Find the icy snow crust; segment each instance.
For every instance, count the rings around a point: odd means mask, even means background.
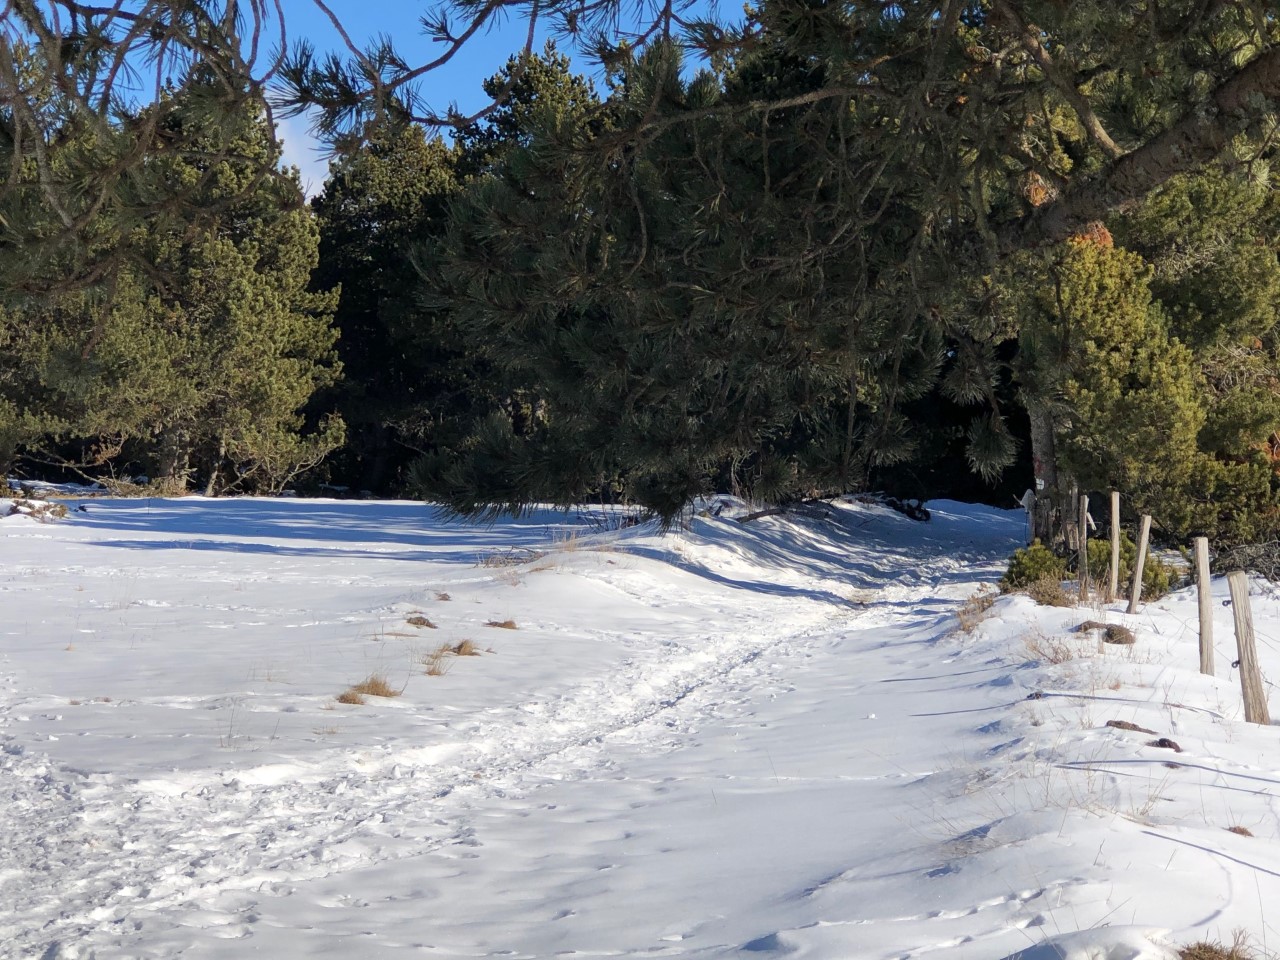
[[[840,504],[825,518],[695,519],[687,531],[603,530],[599,515],[542,512],[489,526],[456,523],[417,503],[93,499],[58,523],[18,515],[0,520],[0,956],[47,958],[537,957],[570,956],[1168,960],[1172,944],[1244,928],[1275,946],[1280,884],[1277,730],[1243,724],[1227,608],[1217,605],[1218,678],[1198,676],[1194,595],[1185,591],[1127,618],[1118,607],[1060,610],[1002,597],[970,633],[958,628],[957,606],[995,578],[1022,535],[1022,515],[953,503],[932,503],[933,520],[920,524],[873,504]],[[1264,673],[1280,678],[1280,599],[1253,583]],[[1138,643],[1099,651],[1096,635],[1071,632],[1081,620],[1106,618],[1134,628]],[[371,674],[382,674],[402,696],[340,706],[334,696]],[[484,653],[447,659],[445,676],[424,675],[423,655],[467,638]],[[1151,729],[1154,735],[1105,726],[1112,719]],[[1182,752],[1147,745],[1171,737]]]

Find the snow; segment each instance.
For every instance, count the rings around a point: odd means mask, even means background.
[[[931,502],[932,520],[919,524],[874,503],[845,502],[820,515],[734,522],[735,506],[665,536],[647,526],[619,528],[617,513],[543,511],[485,526],[450,521],[424,504],[314,500],[86,499],[60,520],[0,511],[0,956],[47,958],[430,957],[741,957],[1167,960],[1176,945],[1246,929],[1260,945],[1280,942],[1270,907],[1280,894],[1277,731],[1244,723],[1224,583],[1214,581],[1218,676],[1199,676],[1195,596],[1186,590],[1125,616],[1122,605],[1043,609],[1022,596],[1001,597],[967,633],[955,618],[960,604],[994,582],[1023,534],[1023,513]],[[1280,677],[1280,597],[1269,583],[1251,583],[1264,676]],[[1097,635],[1074,630],[1086,618],[1125,624],[1138,634],[1134,646],[1099,648]],[[335,696],[372,674],[384,677],[402,695],[339,705]],[[481,655],[440,657],[444,675],[425,674],[431,652],[466,639]]]

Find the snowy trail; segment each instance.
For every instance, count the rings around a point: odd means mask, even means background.
[[[12,955],[78,956],[89,944],[146,937],[153,918],[238,893],[277,894],[299,883],[336,876],[356,867],[411,857],[470,842],[487,801],[533,790],[549,776],[573,780],[607,767],[610,744],[646,727],[665,730],[666,749],[677,748],[680,732],[695,729],[704,721],[697,711],[680,710],[692,696],[711,710],[731,687],[744,703],[773,668],[770,660],[812,647],[834,629],[893,622],[899,615],[935,594],[937,571],[904,573],[890,569],[889,576],[924,583],[881,587],[876,605],[856,611],[843,604],[816,613],[810,600],[796,626],[721,602],[703,612],[736,621],[733,631],[661,638],[648,656],[624,659],[607,677],[593,677],[556,697],[487,710],[463,726],[463,736],[416,747],[400,741],[330,752],[313,762],[276,763],[236,770],[187,771],[174,776],[126,780],[111,774],[77,774],[8,735],[1,770],[7,793],[6,816],[22,827],[0,832],[0,861],[49,874],[49,882],[7,887],[7,914],[17,920],[0,934]],[[597,578],[627,590],[631,578],[606,571]],[[258,617],[282,611],[242,603],[236,611]],[[157,577],[157,570],[137,570],[132,581]],[[45,572],[30,565],[21,572],[29,581]],[[664,603],[689,601],[668,595]]]
[[[792,633],[712,635],[690,638],[663,660],[634,664],[549,702],[531,702],[489,716],[468,733],[467,741],[414,749],[396,745],[345,753],[317,764],[188,775],[181,780],[120,783],[108,777],[77,778],[26,751],[6,753],[1,769],[7,782],[26,785],[8,796],[8,812],[25,826],[4,835],[26,841],[25,849],[0,840],[0,862],[56,865],[59,881],[42,890],[38,885],[11,905],[20,929],[0,932],[16,956],[46,953],[54,945],[72,957],[74,945],[98,940],[105,929],[120,935],[143,930],[146,916],[234,891],[272,892],[302,881],[333,876],[358,865],[422,854],[469,840],[475,829],[468,819],[491,798],[524,792],[541,782],[553,764],[558,778],[573,778],[604,765],[605,740],[657,723],[696,693],[702,704],[718,704],[730,682],[740,697],[751,697],[742,684],[769,674],[762,658],[805,647],[831,630],[821,626]],[[875,609],[853,614],[846,628],[893,621],[894,615]],[[701,719],[696,713],[666,722],[681,730],[696,727]],[[928,587],[896,592],[897,603],[925,597]]]
[[[469,825],[440,830],[441,820],[457,823],[459,810],[442,810],[441,801],[458,791],[463,810],[518,789],[541,768],[670,710],[691,694],[743,671],[780,643],[804,641],[804,634],[764,637],[705,637],[694,640],[695,651],[624,671],[548,703],[532,702],[479,723],[464,742],[417,749],[389,746],[294,769],[250,769],[229,777],[215,773],[177,783],[113,783],[58,774],[44,758],[8,753],[1,768],[7,781],[28,786],[8,797],[9,813],[23,822],[26,850],[0,842],[0,859],[8,863],[45,863],[58,866],[59,885],[13,904],[13,914],[30,933],[3,937],[18,954],[54,943],[80,943],[110,923],[126,929],[146,914],[229,890],[250,890],[338,873],[358,863],[422,852],[466,840]],[[106,862],[93,852],[105,848],[117,852]]]

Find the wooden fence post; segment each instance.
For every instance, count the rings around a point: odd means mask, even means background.
[[[1200,673],[1211,676],[1215,673],[1214,660],[1212,612],[1211,579],[1208,549],[1208,541],[1206,537],[1195,537],[1194,542],[1194,558],[1198,593]]]
[[[1106,598],[1107,602],[1114,602],[1118,596],[1118,586],[1121,535],[1120,526],[1120,491],[1111,491],[1111,555],[1109,577],[1109,586]]]
[[[1246,722],[1269,725],[1270,721],[1266,698],[1256,656],[1254,633],[1248,596],[1248,582],[1246,574],[1241,571],[1234,571],[1226,575],[1231,596],[1239,658],[1241,688],[1244,700]]]
[[[1079,500],[1079,541],[1078,552],[1079,596],[1080,601],[1087,601],[1089,597],[1088,542],[1088,495],[1080,495]]]
[[[1133,574],[1133,583],[1130,600],[1127,610],[1129,614],[1137,614],[1142,588],[1142,580],[1149,540],[1151,520],[1151,516],[1144,514],[1141,518],[1139,539]]]

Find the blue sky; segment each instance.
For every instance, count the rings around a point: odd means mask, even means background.
[[[487,101],[480,84],[503,65],[511,54],[523,46],[527,26],[510,18],[493,31],[473,37],[450,63],[425,77],[419,88],[428,104],[439,111],[454,103],[463,111],[479,109]],[[392,36],[399,51],[412,63],[426,62],[441,55],[442,47],[423,35],[418,17],[430,6],[419,0],[328,0],[328,5],[359,47],[380,34]],[[327,173],[327,159],[308,133],[306,118],[291,118],[277,125],[284,144],[285,161],[299,167],[309,194],[319,191]],[[283,0],[289,46],[305,36],[321,54],[345,49],[340,36],[323,12],[310,0]],[[576,57],[576,66],[582,73],[593,73],[592,66],[585,58]],[[563,51],[572,56],[575,51],[562,42]],[[540,49],[547,35],[543,33],[536,45]]]

